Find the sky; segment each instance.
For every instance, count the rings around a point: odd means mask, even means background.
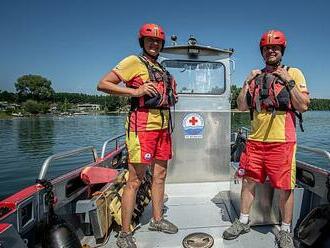
[[[232,57],[236,63],[236,69],[233,75],[233,83],[240,87],[250,70],[263,67],[263,62],[258,45],[262,33],[270,29],[281,29],[287,36],[288,44],[283,61],[288,66],[300,68],[304,74],[312,98],[330,98],[330,79],[326,72],[330,69],[330,1],[325,0],[301,1],[292,0],[264,1],[239,1],[235,0],[227,1],[214,0],[210,1],[183,1],[175,0],[151,1],[69,0],[0,0],[0,90],[15,92],[14,84],[19,77],[26,74],[37,74],[51,80],[54,92],[74,92],[90,94],[101,94],[96,91],[97,83],[103,75],[112,69],[120,60],[129,55],[141,53],[137,38],[137,31],[143,23],[157,23],[163,27],[168,37],[173,34],[178,35],[178,43],[185,43],[190,35],[194,35],[200,44],[213,46],[219,48],[234,48],[235,52]]]

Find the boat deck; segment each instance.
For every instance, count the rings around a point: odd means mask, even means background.
[[[255,248],[274,247],[275,238],[272,232],[278,230],[272,226],[263,226],[253,227],[249,233],[243,235],[235,240],[228,241],[222,239],[222,234],[225,229],[231,225],[231,223],[237,216],[228,198],[229,183],[224,182],[218,183],[169,184],[166,187],[167,200],[165,202],[165,217],[177,225],[179,229],[178,234],[166,234],[159,232],[152,232],[148,230],[148,223],[151,217],[151,204],[149,204],[140,220],[141,227],[136,230],[134,237],[135,237],[139,248],[152,248],[156,247],[165,248],[183,247],[182,244],[184,237],[191,233],[198,232],[204,232],[210,234],[214,239],[214,243],[213,247],[229,247],[234,248],[253,247]],[[116,237],[113,231],[109,240],[103,247],[115,247]],[[92,247],[95,247],[95,241],[89,237],[82,242],[87,243]]]

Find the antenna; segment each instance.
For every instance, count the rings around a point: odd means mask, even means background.
[[[177,45],[177,41],[176,43],[177,39],[177,36],[175,35],[171,35],[172,45],[172,46],[176,46]]]
[[[188,45],[193,46],[194,46],[198,43],[197,42],[196,38],[194,38],[194,35],[190,35],[190,38],[188,40]]]

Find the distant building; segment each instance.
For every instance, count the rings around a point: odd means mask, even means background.
[[[9,104],[5,101],[1,101],[3,102],[0,102],[0,110],[6,110],[8,105]]]
[[[100,109],[100,105],[98,104],[91,104],[88,103],[84,104],[78,104],[77,106],[77,110],[80,111],[90,112],[91,111],[99,111]]]
[[[0,110],[16,110],[20,108],[21,106],[21,105],[13,103],[9,103],[5,101],[1,101],[3,102],[0,102]]]

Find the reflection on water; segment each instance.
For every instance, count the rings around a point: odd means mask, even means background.
[[[18,142],[17,146],[19,150],[26,153],[35,154],[41,153],[45,151],[50,151],[51,153],[54,143],[54,122],[53,118],[31,118],[27,119],[23,119],[19,121],[17,126]]]
[[[62,117],[54,116],[34,118],[16,118],[9,120],[0,120],[0,139],[1,143],[0,150],[0,166],[1,170],[0,177],[0,199],[17,191],[24,187],[33,184],[38,176],[39,172],[44,161],[53,154],[87,146],[94,146],[99,152],[104,141],[109,138],[124,132],[124,120],[127,115],[116,115],[112,116],[76,116],[72,117],[66,116]],[[88,163],[93,160],[91,154],[84,154],[78,157],[53,162],[47,174],[48,178],[52,178],[59,175]]]

